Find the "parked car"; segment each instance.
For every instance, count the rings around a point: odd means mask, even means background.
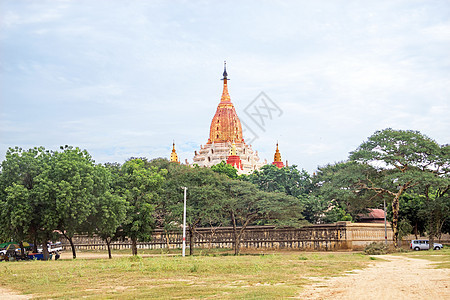
[[[47,246],[49,253],[54,253],[63,251],[62,250],[62,246],[61,242],[57,242],[55,243],[48,243]],[[38,253],[42,253],[43,251],[42,244],[38,249]]]
[[[429,248],[429,240],[412,240],[410,244],[410,249],[413,249],[417,251],[422,250],[428,250]],[[439,250],[443,248],[443,245],[438,243],[434,243],[433,245],[433,249],[435,250]]]

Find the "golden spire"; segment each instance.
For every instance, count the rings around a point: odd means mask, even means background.
[[[242,128],[241,124],[229,95],[227,85],[228,76],[226,68],[226,61],[224,65],[223,79],[224,83],[222,96],[216,111],[216,113],[211,123],[210,130],[210,136],[208,140],[208,144],[215,143],[220,143],[231,142],[234,140],[240,143],[244,141],[243,139]]]
[[[221,102],[220,104],[224,103],[231,104],[231,101],[227,86],[227,82],[228,78],[227,77],[228,75],[226,69],[226,61],[224,61],[224,67],[223,78],[222,80],[224,81],[222,97],[221,98]]]
[[[279,168],[283,168],[284,166],[283,162],[281,160],[281,155],[279,151],[278,145],[278,141],[277,140],[277,144],[276,151],[274,157],[274,163],[273,161],[272,165],[276,165]]]
[[[173,141],[173,147],[170,157],[170,162],[180,163],[178,159],[178,156],[175,149],[175,144]]]
[[[237,156],[237,152],[236,147],[234,140],[233,141],[233,142],[231,146],[229,155],[232,156]]]
[[[278,141],[276,145],[277,146],[276,148],[276,152],[274,156],[274,162],[282,162],[281,158],[281,154],[280,154],[278,146]]]

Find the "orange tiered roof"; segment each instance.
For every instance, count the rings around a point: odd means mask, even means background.
[[[220,102],[217,108],[216,113],[211,123],[210,130],[210,137],[207,144],[216,143],[230,142],[234,141],[239,142],[243,142],[242,126],[236,112],[233,104],[231,101],[227,86],[227,81],[226,62],[225,64],[223,76],[225,77],[222,80],[224,81],[222,97]]]

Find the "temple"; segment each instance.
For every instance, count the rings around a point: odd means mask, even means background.
[[[201,145],[199,150],[195,152],[192,165],[196,165],[206,167],[210,167],[224,161],[237,169],[238,174],[249,174],[267,164],[267,161],[261,162],[258,156],[258,152],[253,150],[251,145],[245,143],[243,135],[242,126],[230,97],[228,90],[228,75],[226,69],[226,63],[225,61],[223,76],[223,90],[221,98],[210,126],[210,131],[208,140],[205,145]],[[281,159],[281,155],[278,146],[278,141],[276,145],[276,150],[272,164],[281,169],[285,166]],[[170,155],[170,162],[180,163],[175,148],[174,142],[172,152]],[[187,159],[185,164],[188,165]]]
[[[248,174],[262,167],[265,163],[260,162],[257,151],[253,150],[251,145],[247,145],[244,140],[243,136],[241,123],[238,117],[228,91],[228,76],[225,62],[223,76],[223,92],[215,114],[211,122],[209,138],[205,145],[201,145],[199,151],[195,151],[193,162],[195,165],[210,167],[224,161],[236,167],[239,174]]]

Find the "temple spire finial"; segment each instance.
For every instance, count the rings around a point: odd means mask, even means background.
[[[230,96],[229,95],[227,85],[227,81],[230,80],[226,77],[228,76],[226,69],[226,61],[224,61],[224,66],[223,79],[220,80],[223,80],[223,91],[221,99],[221,103],[226,102],[227,104],[231,104]]]
[[[226,61],[224,61],[224,69],[223,76],[224,76],[223,80],[227,80],[227,76],[228,76],[226,69]]]

